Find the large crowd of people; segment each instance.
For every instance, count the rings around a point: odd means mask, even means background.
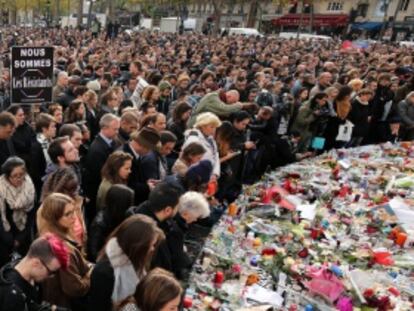
[[[414,50],[390,44],[376,43],[365,49],[343,49],[340,40],[324,41],[287,40],[272,37],[210,36],[195,34],[121,33],[114,37],[71,29],[32,29],[24,37],[22,29],[10,28],[2,31],[2,74],[0,86],[0,266],[0,305],[2,310],[118,310],[165,311],[179,309],[183,288],[177,280],[185,281],[195,259],[186,252],[187,232],[197,226],[207,230],[215,224],[230,203],[236,199],[244,184],[256,182],[266,171],[336,148],[345,148],[414,138]],[[10,103],[10,50],[11,46],[55,46],[55,82],[52,102],[28,107]]]

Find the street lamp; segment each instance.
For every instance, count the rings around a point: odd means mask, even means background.
[[[46,0],[46,10],[47,8],[46,17],[47,15],[46,20],[47,25],[49,28],[51,21],[51,2],[50,0]]]
[[[2,3],[2,23],[4,27],[7,24],[8,20],[8,10],[6,8],[5,0],[3,0]]]

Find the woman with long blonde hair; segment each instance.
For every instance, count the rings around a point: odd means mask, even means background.
[[[42,284],[43,299],[53,304],[75,310],[84,310],[83,306],[85,297],[89,290],[90,284],[90,275],[92,270],[92,266],[85,258],[81,250],[71,234],[71,229],[74,225],[76,220],[76,212],[75,201],[67,195],[60,193],[52,193],[45,198],[41,207],[37,212],[37,220],[42,219],[42,221],[37,223],[40,237],[50,232],[55,234],[64,241],[70,253],[70,261],[68,269],[64,270],[60,270],[54,275],[53,275]]]

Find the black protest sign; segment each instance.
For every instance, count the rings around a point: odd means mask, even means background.
[[[11,103],[28,104],[43,103],[52,101],[53,75],[53,57],[54,51],[53,47],[12,47],[11,82]]]

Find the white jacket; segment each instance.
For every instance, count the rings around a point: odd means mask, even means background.
[[[212,143],[210,143],[206,136],[198,129],[191,129],[186,131],[185,135],[186,139],[183,145],[182,150],[191,143],[196,142],[202,145],[206,150],[206,152],[201,160],[208,160],[212,163],[213,169],[213,174],[219,177],[220,175],[220,161],[219,154],[216,142],[213,137],[211,140]]]

